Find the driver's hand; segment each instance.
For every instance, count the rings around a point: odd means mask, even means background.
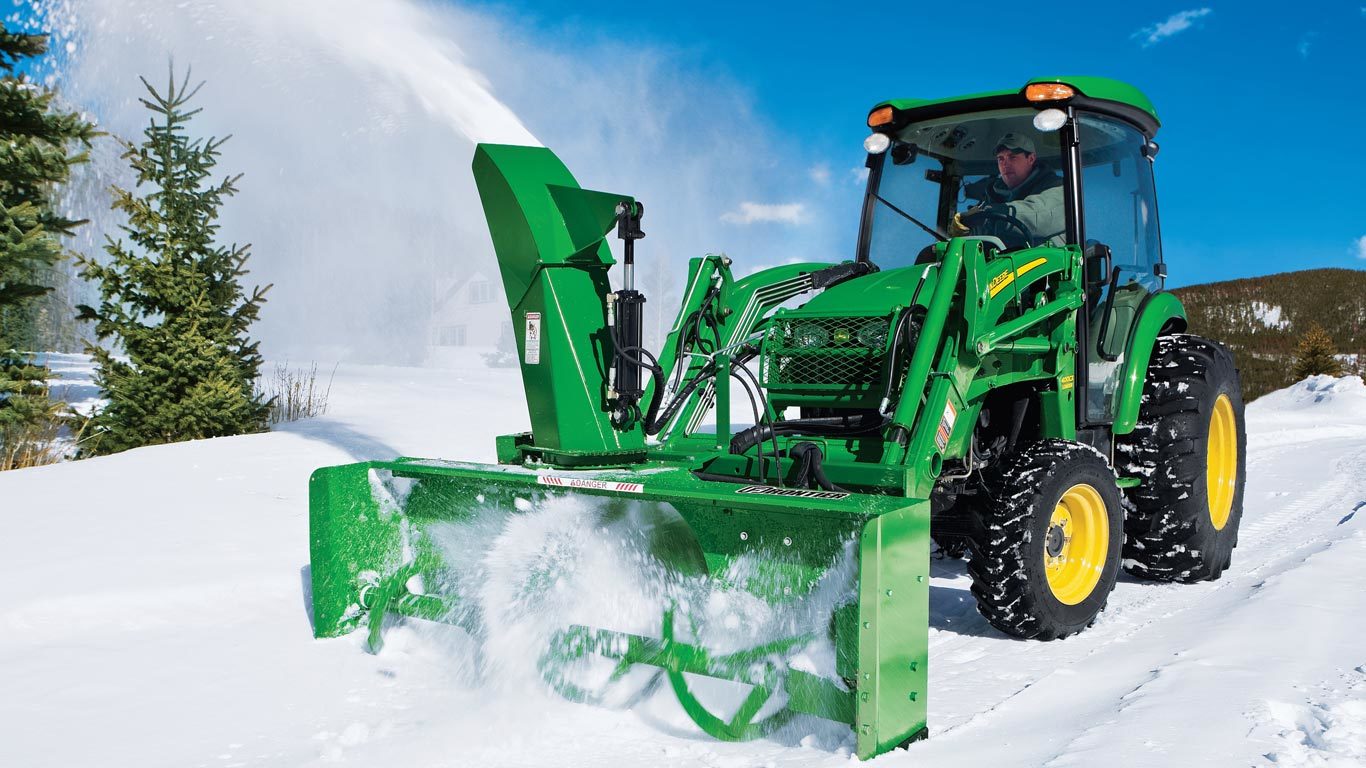
[[[991,206],[980,204],[972,207],[956,215],[956,219],[962,224],[970,227],[972,220],[991,209]]]
[[[970,234],[970,228],[962,219],[964,213],[955,213],[949,225],[949,234],[953,237],[960,237]]]

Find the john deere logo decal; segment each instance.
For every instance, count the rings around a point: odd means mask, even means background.
[[[781,488],[768,486],[750,485],[740,488],[735,492],[741,494],[751,494],[775,496],[807,498],[829,500],[836,500],[848,497],[849,493],[841,492],[808,490],[802,489]]]

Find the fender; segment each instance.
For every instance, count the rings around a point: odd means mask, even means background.
[[[1174,294],[1163,291],[1151,295],[1141,306],[1137,320],[1134,324],[1127,347],[1129,354],[1124,363],[1124,372],[1121,380],[1112,432],[1117,435],[1127,434],[1133,431],[1137,423],[1147,370],[1157,337],[1167,332],[1185,330],[1187,326],[1186,314],[1180,301]]]

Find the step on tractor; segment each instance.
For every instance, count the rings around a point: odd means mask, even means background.
[[[629,629],[571,622],[546,635],[535,666],[552,689],[576,701],[607,702],[611,688],[648,671],[650,692],[669,686],[701,730],[723,741],[761,737],[799,715],[850,726],[858,758],[869,758],[927,735],[931,559],[964,558],[977,608],[990,625],[1009,636],[1050,642],[1083,631],[1101,615],[1121,568],[1140,579],[1181,582],[1217,579],[1229,565],[1241,516],[1245,469],[1244,417],[1238,372],[1226,346],[1186,333],[1186,313],[1165,282],[1153,172],[1159,122],[1151,102],[1133,86],[1100,77],[1034,79],[1021,88],[944,99],[883,101],[867,114],[867,184],[854,260],[784,264],[741,276],[724,254],[691,259],[676,318],[654,352],[643,344],[643,297],[633,273],[645,206],[631,196],[586,190],[546,148],[480,144],[472,167],[508,298],[532,430],[496,437],[497,465],[405,458],[318,469],[310,484],[312,602],[318,638],[365,629],[377,651],[387,622],[418,619],[456,624],[489,643],[491,613],[556,579],[549,544],[524,554],[525,579],[500,599],[470,586],[492,569],[478,548],[498,531],[475,521],[520,518],[568,499],[594,506],[585,528],[639,548],[620,560],[674,576],[656,592],[660,612]],[[751,641],[721,643],[697,590],[751,602],[732,628]],[[817,602],[765,636],[743,633],[761,617]],[[609,242],[620,239],[620,270]]]

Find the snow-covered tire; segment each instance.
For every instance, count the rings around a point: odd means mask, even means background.
[[[1239,375],[1231,353],[1223,345],[1192,335],[1171,335],[1158,338],[1149,366],[1137,426],[1133,432],[1116,439],[1116,458],[1123,474],[1140,478],[1141,484],[1129,492],[1136,509],[1127,517],[1123,567],[1134,576],[1153,580],[1187,582],[1217,579],[1230,564],[1241,518],[1246,465],[1246,437]],[[1236,466],[1234,477],[1228,478],[1227,467]],[[1230,449],[1237,449],[1230,466]]]
[[[1059,440],[1043,440],[1027,446],[988,482],[989,493],[977,510],[980,520],[972,540],[968,569],[979,612],[996,628],[1015,637],[1049,640],[1065,637],[1090,626],[1105,605],[1119,573],[1123,513],[1115,476],[1104,455],[1087,445]]]

